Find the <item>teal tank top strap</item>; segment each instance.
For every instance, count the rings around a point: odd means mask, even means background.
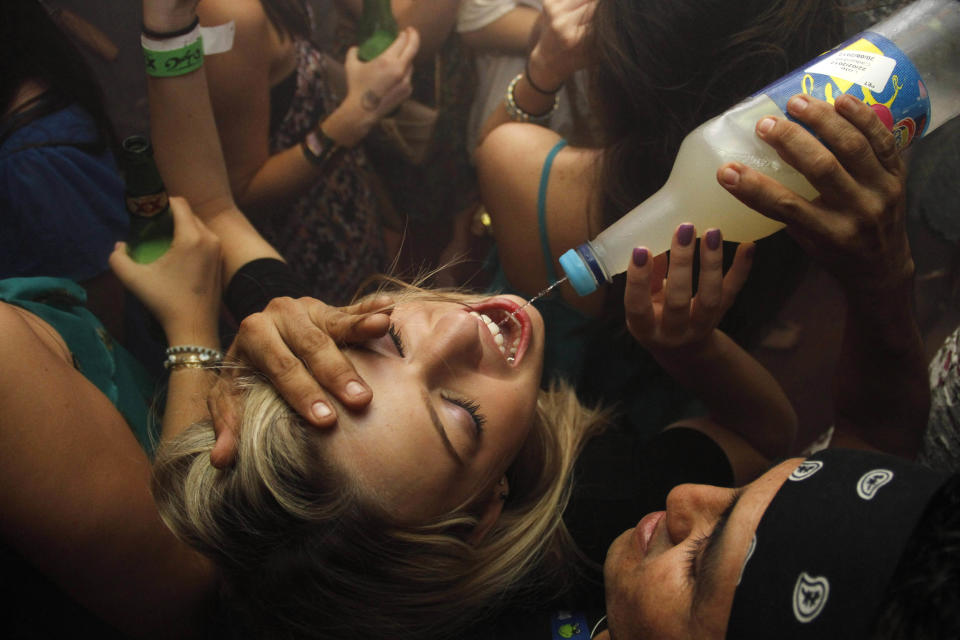
[[[75,367],[109,399],[123,416],[145,451],[151,456],[158,440],[158,423],[150,419],[150,410],[154,397],[155,382],[133,356],[111,338],[101,323],[85,306],[87,296],[85,290],[75,282],[66,279],[49,277],[0,279],[0,300],[27,310],[47,322],[60,334],[70,351]]]
[[[542,253],[544,260],[549,284],[553,284],[559,279],[553,261],[548,236],[546,222],[546,196],[549,177],[554,159],[558,152],[568,145],[566,139],[560,139],[548,153],[544,162],[539,184],[537,203],[538,227]]]

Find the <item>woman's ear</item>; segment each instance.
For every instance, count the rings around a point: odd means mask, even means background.
[[[506,500],[509,495],[509,483],[504,475],[491,489],[486,500],[481,503],[479,519],[475,528],[467,537],[467,542],[474,546],[479,544],[496,523],[499,518]]]

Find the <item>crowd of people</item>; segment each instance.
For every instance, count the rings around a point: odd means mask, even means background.
[[[796,94],[781,116],[764,116],[751,133],[804,176],[820,195],[810,200],[738,160],[711,167],[710,181],[785,230],[756,242],[726,242],[722,221],[706,229],[679,223],[668,252],[656,255],[638,238],[626,273],[584,298],[566,284],[529,306],[526,299],[559,281],[559,255],[588,240],[664,184],[685,134],[842,40],[844,19],[834,1],[394,0],[398,36],[377,58],[361,62],[355,43],[361,3],[345,0],[321,15],[305,0],[141,0],[151,141],[175,225],[170,249],[149,264],[132,260],[117,140],[97,84],[70,39],[38,0],[8,0],[1,12],[0,241],[0,517],[10,638],[86,633],[101,637],[402,638],[948,638],[960,631],[960,479],[937,442],[958,439],[941,412],[931,437],[928,365],[914,310],[914,263],[905,222],[908,167],[877,110],[847,94],[828,102]],[[815,452],[797,438],[797,408],[750,349],[800,281],[809,262],[833,276],[843,294],[843,340],[836,357],[831,438]],[[493,232],[484,291],[451,278],[437,261],[419,264],[416,278],[401,270],[413,246],[434,259],[456,253],[464,221]],[[432,112],[429,141],[397,171],[383,172],[385,135],[410,114]],[[950,406],[947,379],[956,359],[936,359],[939,406]],[[316,26],[334,21],[346,48],[319,38]],[[476,74],[449,97],[451,67]],[[212,47],[210,27],[233,37]]]

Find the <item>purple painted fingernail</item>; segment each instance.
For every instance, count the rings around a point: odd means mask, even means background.
[[[694,225],[685,222],[684,224],[680,225],[677,231],[677,240],[681,246],[689,246],[694,237]]]
[[[755,255],[756,247],[755,245],[751,245],[745,250],[745,254],[748,259],[752,259]]]
[[[649,251],[645,248],[638,247],[633,249],[632,258],[634,265],[638,267],[643,267],[647,262],[649,255]]]
[[[711,250],[717,250],[720,246],[722,237],[719,229],[713,229],[708,231],[705,235],[705,239],[707,247]]]

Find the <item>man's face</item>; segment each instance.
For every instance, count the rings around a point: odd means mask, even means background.
[[[704,485],[680,485],[669,494],[665,511],[648,514],[636,526],[616,539],[609,549],[604,567],[609,631],[613,640],[651,639],[666,640],[722,640],[725,635],[736,587],[756,529],[764,512],[783,483],[803,459],[795,458],[779,464],[742,489],[727,489]]]

